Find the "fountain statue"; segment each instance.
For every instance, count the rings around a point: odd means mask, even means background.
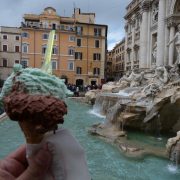
[[[168,47],[171,43],[175,42],[175,44],[177,52],[177,58],[176,63],[179,64],[180,64],[180,23],[177,27],[178,30],[173,38],[168,44]]]
[[[180,110],[179,112],[180,104],[180,76],[179,67],[177,63],[172,67],[157,67],[151,70],[142,71],[138,73],[133,70],[129,76],[124,76],[117,82],[113,82],[103,85],[104,87],[102,91],[98,95],[96,99],[94,107],[101,107],[101,110],[99,112],[106,116],[106,120],[105,123],[101,123],[93,126],[90,132],[96,132],[98,135],[107,137],[112,136],[113,133],[112,128],[115,132],[114,131],[114,135],[116,134],[118,139],[119,135],[116,131],[123,132],[127,131],[129,129],[134,129],[143,131],[156,132],[158,131],[158,136],[163,132],[171,132],[176,133],[180,128]],[[112,133],[110,136],[110,132]]]
[[[173,161],[177,167],[180,163],[180,131],[178,131],[177,134],[177,136],[173,138],[168,139],[167,145],[166,146],[168,155],[171,161]]]
[[[157,41],[156,41],[153,46],[152,52],[153,60],[153,64],[156,64],[157,54]]]

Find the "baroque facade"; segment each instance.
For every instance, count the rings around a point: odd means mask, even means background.
[[[104,79],[104,72],[106,55],[107,43],[107,25],[95,24],[95,13],[81,13],[79,8],[74,9],[74,14],[70,17],[64,17],[60,16],[56,13],[56,9],[47,6],[41,14],[24,14],[24,21],[21,26],[22,34],[22,63],[25,68],[26,66],[40,68],[43,62],[47,44],[48,36],[49,33],[52,28],[56,29],[56,33],[55,38],[52,55],[52,63],[53,73],[59,77],[64,76],[68,77],[68,83],[72,83],[77,85],[100,84]]]
[[[177,60],[178,53],[175,47],[175,42],[168,44],[174,39],[175,35],[178,30],[178,24],[180,24],[180,0],[133,0],[126,8],[127,12],[125,16],[126,23],[125,27],[126,35],[125,47],[126,51],[126,58],[125,70],[131,70],[135,68],[142,68],[140,69],[152,68],[158,66],[170,65],[171,67]]]

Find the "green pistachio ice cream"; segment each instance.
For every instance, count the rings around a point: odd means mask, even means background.
[[[62,100],[67,96],[71,96],[72,92],[68,90],[65,84],[64,85],[64,80],[57,77],[53,75],[48,74],[40,69],[34,68],[29,68],[23,69],[21,65],[20,64],[16,64],[13,69],[13,72],[5,82],[0,95],[0,102],[2,103],[3,98],[9,95],[11,92],[14,84],[19,84],[18,89],[15,90],[18,91],[23,91],[29,94],[30,95],[49,95],[57,98]]]

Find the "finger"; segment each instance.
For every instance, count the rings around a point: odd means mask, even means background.
[[[26,145],[21,145],[16,151],[7,156],[7,158],[14,159],[20,162],[21,163],[26,164],[27,163],[26,154]]]
[[[27,169],[18,179],[19,180],[29,180],[31,179],[36,180],[43,179],[43,176],[46,174],[49,167],[51,163],[51,159],[52,159],[51,155],[49,151],[44,149],[42,149],[37,153],[38,154],[34,156],[33,159],[30,160],[30,164]]]
[[[26,155],[25,145],[24,145],[20,147],[16,150],[16,151],[7,156],[5,159],[0,162],[0,168],[5,171],[8,172],[14,176],[14,177],[18,177],[27,167],[27,162],[26,157],[25,153]]]
[[[5,158],[5,159],[1,161],[0,166],[1,170],[3,170],[9,173],[10,174],[11,174],[15,177],[17,177],[21,174],[23,173],[27,166],[24,166],[23,164],[16,160],[11,158]]]
[[[15,178],[10,174],[4,170],[0,169],[0,180],[14,180]]]

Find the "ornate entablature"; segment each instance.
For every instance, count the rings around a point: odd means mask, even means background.
[[[144,12],[145,11],[149,11],[151,6],[151,0],[144,0],[143,2],[142,0],[141,7],[142,11]]]

